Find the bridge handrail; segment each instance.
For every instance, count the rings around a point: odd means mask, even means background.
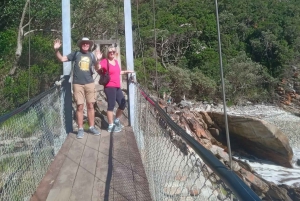
[[[29,101],[25,103],[19,107],[8,113],[1,116],[0,117],[0,124],[2,123],[11,117],[15,115],[20,113],[31,106],[42,98],[51,93],[52,93],[53,89],[54,91],[60,83],[60,82],[64,80],[62,78],[61,80],[57,82],[49,89],[44,92],[43,92],[29,100]]]
[[[136,87],[137,86],[141,93],[150,104],[154,106],[157,111],[162,119],[178,134],[187,142],[189,146],[193,148],[194,150],[203,160],[213,171],[216,175],[220,177],[225,184],[229,187],[239,200],[246,201],[259,201],[261,200],[257,194],[237,176],[234,172],[229,169],[222,163],[216,158],[217,157],[199,143],[191,136],[173,121],[165,111],[159,106],[157,102],[152,99],[141,87],[140,85],[136,83]]]
[[[29,200],[38,185],[44,176],[50,164],[60,149],[66,138],[67,134],[65,127],[64,105],[63,98],[65,96],[63,88],[59,87],[64,78],[56,82],[54,86],[42,93],[34,97],[20,107],[0,117],[0,168],[1,179],[0,186],[0,200],[6,201],[15,200]]]

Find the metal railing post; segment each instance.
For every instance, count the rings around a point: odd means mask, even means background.
[[[125,27],[125,34],[126,50],[126,54],[127,70],[131,70],[134,71],[133,49],[132,33],[132,29],[131,10],[131,1],[129,0],[124,0],[124,7]],[[129,111],[129,125],[132,126],[134,125],[134,106],[135,106],[134,102],[135,94],[134,85],[133,83],[129,83],[128,86],[128,93],[129,107],[128,105]]]
[[[64,107],[65,125],[66,131],[67,133],[72,132],[72,101],[71,84],[69,81],[70,74],[71,70],[71,62],[64,62],[63,65],[63,77],[65,78],[63,82],[62,83],[62,94],[61,99],[64,103]],[[71,30],[70,9],[70,0],[62,0],[62,33],[63,51],[63,55],[67,55],[67,54],[71,53]]]

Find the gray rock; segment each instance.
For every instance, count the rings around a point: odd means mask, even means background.
[[[289,143],[289,140],[285,134],[274,125],[262,120],[253,117],[249,117],[228,115],[228,126],[231,137],[235,139],[239,146],[247,149],[246,151],[250,153],[259,158],[266,159],[270,160],[276,163],[285,167],[292,167],[293,151]],[[210,115],[214,121],[222,130],[224,135],[225,128],[224,117],[222,113],[211,112]]]

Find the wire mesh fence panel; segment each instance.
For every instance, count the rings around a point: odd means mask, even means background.
[[[30,200],[31,196],[47,171],[49,165],[61,147],[67,135],[65,130],[63,110],[64,110],[61,100],[61,91],[55,87],[50,90],[47,94],[20,112],[16,110],[16,114],[12,115],[6,120],[0,123],[0,181],[0,201],[9,201]]]
[[[135,116],[134,132],[145,170],[148,179],[150,191],[153,200],[165,201],[172,200],[184,200],[188,201],[193,200],[227,200],[236,199],[232,192],[226,185],[203,161],[194,150],[189,147],[184,139],[168,126],[160,116],[149,100],[142,95],[136,86],[136,93],[135,101],[136,105]]]

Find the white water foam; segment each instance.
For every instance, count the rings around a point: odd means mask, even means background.
[[[300,158],[300,149],[294,149],[293,152],[294,150],[293,164],[294,168],[287,168],[280,166],[279,166],[274,163],[270,161],[255,159],[250,159],[242,157],[234,157],[239,159],[240,160],[248,163],[256,173],[266,180],[270,182],[273,182],[278,185],[279,184],[285,184],[289,186],[296,187],[300,187],[300,166],[296,165],[296,159]]]

